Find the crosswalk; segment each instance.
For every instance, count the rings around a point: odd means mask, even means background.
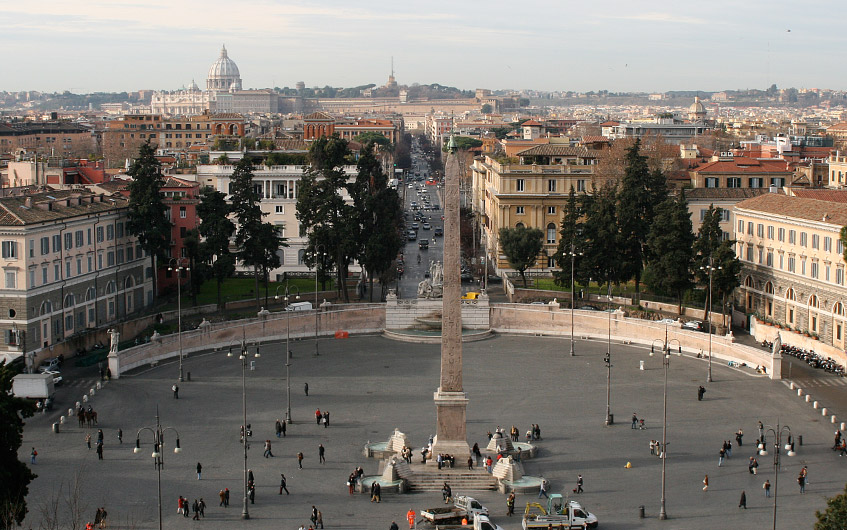
[[[828,377],[826,378],[804,379],[792,379],[791,382],[794,382],[796,386],[801,388],[824,387],[847,387],[847,378],[843,377]]]
[[[96,378],[84,379],[71,379],[63,381],[59,388],[82,388],[86,389],[94,388],[99,380]]]

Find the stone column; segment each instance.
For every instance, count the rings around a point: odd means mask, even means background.
[[[434,396],[437,412],[436,434],[433,445],[433,454],[445,453],[453,455],[461,462],[469,455],[470,451],[467,441],[466,430],[466,412],[467,398],[462,386],[462,329],[461,306],[460,253],[460,219],[459,208],[460,194],[459,189],[460,171],[458,158],[452,153],[447,156],[445,167],[444,206],[444,252],[442,314],[442,336],[440,385]]]

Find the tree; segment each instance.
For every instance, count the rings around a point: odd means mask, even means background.
[[[579,254],[584,252],[581,237],[582,228],[580,219],[581,215],[580,205],[573,187],[571,187],[566,205],[564,209],[559,241],[555,258],[559,268],[553,272],[555,284],[565,287],[569,287],[571,282],[572,258],[574,261],[574,271],[576,271]],[[572,250],[577,256],[571,256]]]
[[[464,136],[455,136],[454,140],[457,150],[466,150],[479,147],[483,145],[482,141],[478,139]],[[446,150],[446,144],[443,148]]]
[[[543,247],[543,241],[544,234],[540,228],[529,228],[522,225],[513,228],[500,228],[499,236],[502,252],[506,255],[511,267],[517,270],[523,279],[524,287],[527,288],[527,280],[525,274],[526,269],[535,265],[537,258]]]
[[[151,262],[154,296],[157,291],[156,270],[156,260],[164,258],[170,245],[172,224],[165,215],[167,208],[162,199],[160,191],[164,181],[153,146],[147,141],[139,147],[139,156],[133,162],[127,173],[132,179],[128,187],[130,194],[126,229],[137,238],[140,245],[149,255]]]
[[[694,272],[700,285],[708,286],[710,266],[716,269],[712,273],[712,290],[717,293],[722,302],[721,306],[722,320],[725,324],[725,313],[726,299],[740,283],[740,275],[741,265],[735,254],[734,248],[735,240],[723,240],[723,231],[720,225],[723,210],[710,205],[709,209],[705,212],[703,220],[694,243]],[[709,311],[713,305],[711,300],[707,300],[707,307]]]
[[[0,528],[11,529],[21,524],[28,511],[26,499],[29,483],[37,477],[17,455],[22,443],[23,419],[33,416],[35,409],[35,403],[12,395],[12,379],[18,372],[4,363],[0,367],[0,501],[2,505],[0,513]]]
[[[682,313],[682,300],[684,292],[693,286],[691,271],[693,256],[694,235],[692,231],[692,225],[684,195],[680,194],[679,198],[669,198],[659,206],[648,239],[653,258],[649,265],[648,284],[653,290],[676,295],[680,314]]]
[[[718,268],[714,273],[712,281],[714,291],[721,300],[722,325],[726,326],[726,312],[727,300],[733,291],[740,285],[741,263],[735,253],[735,240],[723,240],[715,252],[713,261],[714,267]]]
[[[616,186],[612,181],[600,188],[586,205],[582,242],[584,246],[584,252],[579,273],[582,277],[589,277],[597,280],[598,284],[620,282],[622,265],[619,241],[620,237],[618,228],[616,212]]]
[[[199,233],[197,229],[192,229],[187,231],[183,241],[186,257],[189,261],[189,271],[188,275],[191,295],[193,304],[197,306],[197,295],[200,288],[208,276],[208,265],[203,261],[202,250],[202,245]],[[181,278],[181,272],[177,270],[178,278]]]
[[[363,145],[363,146],[369,143],[378,145],[379,146],[390,146],[391,144],[390,140],[382,134],[378,132],[373,131],[369,131],[358,135],[354,138],[355,141]]]
[[[839,530],[847,528],[847,485],[844,492],[836,496],[827,499],[827,508],[824,512],[816,511],[817,522],[815,523],[814,530]]]
[[[328,253],[325,265],[329,267],[335,266],[337,285],[345,302],[349,302],[349,295],[346,284],[350,263],[360,254],[359,241],[360,226],[351,220],[358,220],[354,207],[345,202],[343,192],[353,189],[348,184],[344,166],[349,163],[352,156],[347,142],[336,135],[329,137],[322,137],[312,142],[309,151],[310,165],[305,170],[300,182],[297,204],[297,217],[302,227],[308,234],[308,243],[306,251],[306,264],[310,267],[315,265],[316,248],[321,245]]]
[[[647,157],[639,153],[641,140],[636,140],[635,144],[627,150],[624,173],[619,186],[617,211],[620,239],[620,248],[623,264],[622,279],[635,278],[635,302],[639,300],[641,276],[645,262],[646,240],[652,223],[654,206],[651,190],[651,175],[647,163]]]
[[[197,213],[200,220],[198,230],[203,239],[198,253],[202,261],[210,267],[209,275],[217,281],[217,306],[222,309],[221,291],[222,283],[235,272],[235,258],[230,250],[230,240],[235,230],[235,225],[229,217],[232,208],[226,201],[224,193],[218,191],[211,187],[204,187],[200,193],[200,202],[197,206]]]
[[[491,105],[487,103],[482,105],[481,109],[481,113],[486,114],[490,114],[493,110]]]
[[[265,288],[265,306],[268,306],[269,274],[270,270],[280,267],[281,263],[278,252],[279,248],[288,246],[284,238],[280,237],[280,230],[278,226],[268,222],[264,222],[259,225],[259,229],[256,239],[256,245],[258,260],[258,265],[261,272]]]

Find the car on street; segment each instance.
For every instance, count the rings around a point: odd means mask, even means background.
[[[429,230],[431,229],[431,225],[429,223],[425,222],[422,225],[422,229],[425,230]]]
[[[61,385],[63,381],[63,377],[62,377],[60,372],[59,371],[47,370],[48,371],[43,371],[42,373],[51,375],[53,378],[54,386],[59,386]]]
[[[589,305],[584,305],[578,308],[579,310],[592,311],[599,311],[599,309],[593,306]]]
[[[417,222],[413,222],[412,225],[412,229],[416,230],[419,229],[419,223]]]
[[[682,327],[684,329],[698,331],[704,331],[704,324],[700,321],[693,320],[684,323]]]
[[[424,250],[428,249],[429,245],[429,243],[427,239],[422,239],[418,242],[420,250],[421,249]]]
[[[61,363],[60,359],[57,357],[44,360],[39,366],[39,370],[41,373],[45,373],[49,371],[58,371]]]
[[[442,236],[443,234],[443,230],[441,226],[436,226],[434,229],[434,235],[437,236]]]
[[[411,230],[407,232],[407,237],[408,241],[415,241],[417,238],[417,232],[413,230]]]
[[[666,318],[656,321],[657,324],[664,325],[671,325],[676,323],[678,322],[674,319],[670,318]]]

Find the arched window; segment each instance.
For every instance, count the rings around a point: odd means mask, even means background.
[[[547,243],[550,244],[556,243],[556,225],[553,223],[549,223],[547,226]]]
[[[523,228],[526,226],[522,223],[520,222],[516,224],[516,228]]]
[[[772,282],[768,281],[765,285],[765,289],[766,297],[764,302],[766,315],[769,319],[773,317],[773,300],[774,290]]]
[[[116,292],[116,288],[115,283],[114,281],[109,281],[106,287],[106,294],[113,294]]]
[[[52,303],[48,300],[46,300],[42,302],[40,309],[40,313],[42,316],[47,314],[52,313],[53,309],[52,308]]]
[[[796,325],[795,318],[795,309],[796,297],[795,292],[792,288],[788,288],[785,295],[786,303],[786,316],[785,318],[787,323],[792,326]]]
[[[132,275],[126,277],[124,284],[124,289],[129,289],[133,287],[135,283]]]
[[[820,326],[818,309],[819,311],[819,300],[816,295],[812,294],[809,298],[808,305],[809,312],[808,319],[808,330],[818,334]]]
[[[87,289],[85,299],[86,302],[90,302],[95,300],[96,296],[96,293],[95,288],[91,287]]]
[[[754,282],[751,276],[747,276],[745,279],[745,287],[752,288],[754,287]]]
[[[306,252],[305,249],[300,249],[298,252],[298,265],[303,265]]]
[[[818,299],[816,295],[812,294],[809,299],[808,305],[812,308],[818,308],[819,304]]]
[[[75,304],[75,298],[73,294],[69,293],[65,298],[64,303],[64,307],[66,308],[70,308],[74,306]]]
[[[847,323],[845,320],[844,307],[841,302],[836,302],[833,307],[832,311],[833,315],[832,322],[832,341],[834,346],[843,349],[845,344],[845,326]]]
[[[786,292],[786,300],[795,301],[796,301],[796,296],[794,291],[793,288],[788,288]]]
[[[769,280],[765,285],[765,293],[771,295],[775,294],[774,293],[774,289],[773,285]]]

